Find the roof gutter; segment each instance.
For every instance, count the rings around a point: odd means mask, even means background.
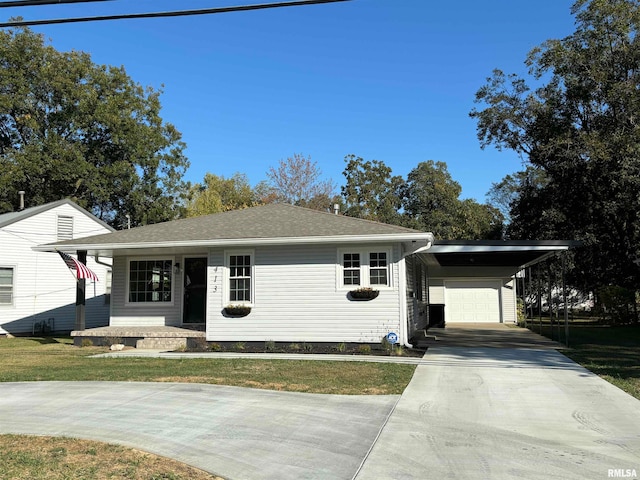
[[[31,248],[35,251],[44,252],[85,250],[89,251],[104,250],[112,250],[160,248],[203,247],[259,245],[293,245],[327,243],[372,243],[395,242],[420,242],[427,244],[432,242],[432,235],[428,233],[408,233],[402,234],[352,235],[348,236],[340,235],[328,236],[296,237],[260,238],[212,239],[189,241],[150,242],[108,243],[101,244],[81,243],[60,243],[40,245]]]

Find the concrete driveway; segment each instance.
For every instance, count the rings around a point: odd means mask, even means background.
[[[640,472],[640,402],[557,352],[540,337],[529,344],[521,343],[522,335],[528,336],[531,332],[514,330],[519,340],[506,336],[506,342],[474,342],[473,328],[478,330],[476,338],[489,339],[492,329],[498,336],[507,334],[506,327],[460,326],[442,330],[438,341],[432,344],[406,390],[357,477],[358,480],[390,479],[554,479],[572,480],[619,478],[639,478]],[[508,348],[514,340],[521,348]]]
[[[399,396],[348,396],[303,394],[196,384],[101,382],[34,382],[0,384],[0,433],[36,434],[85,438],[126,445],[182,461],[225,478],[241,480],[262,479],[351,479],[368,452]]]

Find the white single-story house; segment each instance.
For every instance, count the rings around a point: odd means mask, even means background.
[[[114,262],[109,325],[113,327],[187,327],[199,325],[206,330],[206,340],[220,342],[332,342],[379,343],[382,337],[393,331],[401,344],[408,345],[415,332],[427,326],[429,305],[444,305],[445,321],[472,321],[515,322],[515,290],[512,277],[520,267],[550,253],[568,248],[568,244],[537,242],[523,243],[504,250],[508,243],[440,242],[435,244],[431,233],[283,204],[271,204],[262,206],[151,225],[36,247],[40,251],[87,252],[89,257],[109,257]],[[509,260],[495,260],[502,255]]]
[[[0,215],[0,334],[36,333],[46,331],[69,331],[75,326],[76,280],[60,256],[35,251],[31,248],[44,243],[72,240],[88,236],[113,232],[114,229],[71,201],[67,199]],[[110,267],[95,263],[92,258],[87,264],[98,276],[100,281],[88,284],[86,291],[87,312],[86,325],[92,327],[107,325],[109,320],[109,304],[108,291]]]

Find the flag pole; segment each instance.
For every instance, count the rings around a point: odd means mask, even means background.
[[[76,291],[76,309],[75,330],[80,331],[85,330],[85,312],[86,298],[85,296],[86,282],[85,278],[77,278]],[[87,257],[87,251],[81,250],[77,252],[78,261],[86,265]]]

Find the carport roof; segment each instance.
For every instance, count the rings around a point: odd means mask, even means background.
[[[440,266],[447,267],[475,266],[518,267],[525,267],[540,262],[556,252],[568,250],[570,247],[577,246],[579,242],[562,240],[544,241],[522,240],[491,241],[481,240],[473,241],[465,240],[439,240],[426,253],[431,254]]]

